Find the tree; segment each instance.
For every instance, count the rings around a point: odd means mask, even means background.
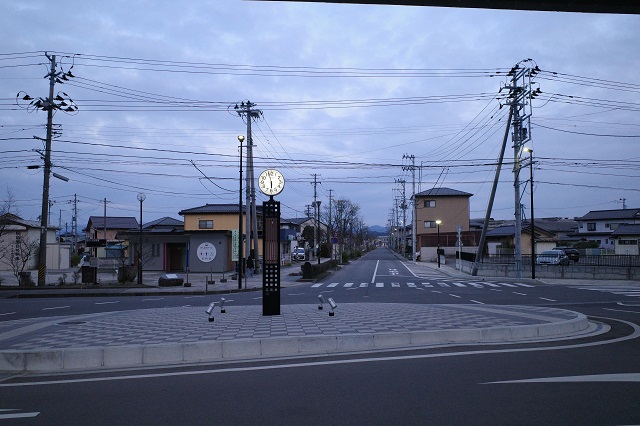
[[[347,199],[334,199],[331,206],[332,212],[330,224],[328,221],[329,206],[325,207],[323,214],[326,219],[330,229],[334,230],[339,242],[343,258],[351,257],[364,248],[364,242],[368,237],[368,231],[360,214],[360,207],[356,204]]]
[[[37,255],[39,248],[39,240],[30,238],[26,234],[16,233],[16,242],[10,246],[8,263],[9,263],[15,276],[19,281],[20,273],[23,272],[34,256]]]

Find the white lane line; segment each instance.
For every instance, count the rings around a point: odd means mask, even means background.
[[[99,305],[114,304],[120,303],[120,301],[108,301],[106,302],[95,302],[95,305]]]
[[[540,299],[553,302],[555,302],[558,300],[551,299],[549,298],[539,297]]]
[[[450,283],[458,287],[463,287],[463,288],[467,286],[461,283],[455,282]],[[439,282],[438,284],[440,284]]]
[[[523,283],[514,283],[514,284],[524,287],[532,288],[535,287],[535,286]]]
[[[319,287],[323,285],[323,283],[315,283],[317,284],[313,284],[311,287],[311,288],[315,288]]]
[[[499,289],[495,289],[493,288],[488,290],[499,292],[503,291]]]
[[[525,294],[517,292],[512,292],[513,294],[517,294],[523,296],[527,296],[527,294]]]
[[[345,283],[344,286],[345,288],[349,288],[353,286],[354,283],[352,282],[348,282],[350,283]]]
[[[337,286],[340,284],[337,282],[333,282],[335,283],[332,283],[326,286],[329,288],[332,288]]]
[[[7,413],[5,414],[1,412],[16,411],[21,411],[18,409],[0,409],[0,420],[12,419],[23,418],[30,418],[35,417],[41,413],[39,412],[28,412],[22,413],[18,412],[12,413]]]
[[[142,301],[157,301],[162,300],[165,298],[163,297],[160,297],[156,298],[152,298],[142,299]]]
[[[452,294],[449,294],[450,296],[458,298],[461,298],[461,296]]]
[[[45,310],[52,310],[63,309],[70,308],[70,306],[59,306],[57,307],[53,307],[45,308],[41,309],[44,311]]]
[[[0,314],[0,316],[4,316],[16,314],[16,312],[6,312],[8,313],[4,313]]]
[[[482,302],[474,300],[470,300],[470,301],[475,303],[478,304],[485,304]]]
[[[377,283],[376,282],[376,287],[378,288],[382,288],[384,287],[384,283],[379,283],[381,282]]]
[[[539,378],[505,381],[487,382],[484,384],[503,384],[526,383],[569,383],[592,382],[640,382],[640,373],[623,373],[621,374],[611,374],[593,375],[575,376],[553,377]]]
[[[508,287],[516,287],[515,285],[507,283],[499,283],[500,285]]]
[[[442,282],[437,282],[438,285],[442,287],[450,287],[449,284]]]
[[[380,261],[378,260],[376,263],[376,267],[375,267],[371,281],[372,285],[375,281],[379,264]]]
[[[432,290],[433,293],[436,293],[441,294],[443,292],[436,290]]]

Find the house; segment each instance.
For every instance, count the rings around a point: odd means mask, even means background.
[[[634,208],[632,209],[598,210],[589,212],[585,215],[575,220],[578,222],[578,229],[574,236],[579,239],[589,241],[595,241],[602,248],[613,251],[615,248],[615,238],[611,235],[621,226],[627,224],[640,224],[640,208]]]
[[[134,228],[116,233],[119,240],[127,241],[132,249],[127,252],[127,263],[136,264],[140,244],[142,240],[142,260],[144,269],[171,272],[181,272],[186,271],[186,254],[189,243],[189,236],[185,234],[183,221],[168,217],[164,217],[145,224],[141,228]]]
[[[0,270],[11,271],[33,270],[37,268],[40,239],[40,229],[41,225],[39,221],[26,220],[10,213],[0,216]],[[56,232],[59,228],[48,225],[46,234],[47,248],[46,264],[48,268],[60,269],[69,267],[70,261],[70,252],[69,247],[62,247],[56,241]]]
[[[534,221],[535,234],[535,249],[536,253],[546,250],[552,249],[561,244],[566,244],[568,240],[568,236],[577,229],[578,224],[574,220],[558,218],[543,218]],[[502,221],[501,225],[491,229],[486,233],[487,255],[509,255],[513,254],[515,245],[515,221]],[[531,255],[531,225],[529,221],[523,221],[521,231],[521,254]]]
[[[444,246],[455,247],[458,239],[458,230],[460,230],[465,245],[470,246],[475,245],[475,236],[477,232],[470,233],[470,198],[473,194],[449,188],[442,187],[431,189],[415,194],[416,216],[416,240],[418,247],[429,247]]]
[[[639,240],[640,242],[640,224],[622,224],[611,234],[611,238],[614,240],[615,248],[615,255],[633,255],[637,256],[640,255]]]
[[[98,258],[107,258],[105,257],[117,258],[121,257],[122,250],[129,246],[129,242],[118,239],[117,234],[120,232],[139,228],[139,222],[133,217],[118,217],[90,216],[84,231],[86,236],[86,247],[90,249],[91,255]]]
[[[184,216],[184,232],[189,236],[189,253],[187,262],[191,271],[198,272],[206,272],[211,271],[216,272],[236,270],[234,253],[239,252],[236,246],[237,242],[233,237],[233,231],[238,230],[239,220],[239,204],[208,204],[201,206],[180,211],[179,215]],[[262,206],[257,204],[256,208],[258,231],[257,247],[255,248],[257,252],[256,259],[262,255]],[[198,250],[204,247],[215,248],[215,257],[209,261],[207,257],[198,256]],[[247,206],[243,206],[242,215],[243,233],[242,237],[244,242],[247,234],[246,225],[246,216]],[[244,243],[242,249],[242,257],[248,257]]]

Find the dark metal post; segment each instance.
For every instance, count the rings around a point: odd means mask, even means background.
[[[243,240],[243,224],[242,226],[243,218],[242,191],[243,189],[242,181],[243,177],[242,160],[242,144],[244,140],[244,136],[240,135],[239,134],[238,139],[240,143],[240,159],[239,163],[240,167],[239,188],[239,220],[238,225],[239,227],[238,244],[237,278],[238,286],[238,290],[242,289],[242,273],[243,269],[244,257],[242,252]]]
[[[439,269],[441,265],[440,254],[440,225],[441,221],[439,220],[436,221],[437,227],[437,263]]]
[[[140,203],[140,214],[139,233],[139,237],[138,260],[138,285],[142,285],[142,275],[143,269],[142,265],[143,247],[142,243],[143,241],[142,234],[143,222],[143,218],[142,214],[143,210],[143,202],[146,198],[146,195],[143,193],[139,193],[137,197]]]
[[[529,152],[530,160],[530,189],[531,227],[531,278],[535,280],[535,258],[536,254],[535,249],[535,237],[534,214],[534,196],[533,192],[534,188],[533,173],[533,160],[532,156],[533,150],[530,148],[525,148],[525,150]]]

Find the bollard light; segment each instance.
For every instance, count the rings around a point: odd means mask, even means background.
[[[323,309],[324,299],[322,294],[321,293],[318,297],[319,301],[318,310],[322,310]]]
[[[210,321],[208,322],[213,322],[214,320],[214,318],[212,314],[215,306],[215,302],[211,302],[209,306],[206,310],[206,312],[209,316],[208,320]]]
[[[226,300],[223,296],[223,298],[221,298],[220,303],[221,313],[226,313],[226,309],[225,311],[224,305]]]
[[[337,307],[337,305],[332,298],[328,298],[328,302],[331,308],[331,311],[329,312],[329,316],[334,316],[334,311]]]

